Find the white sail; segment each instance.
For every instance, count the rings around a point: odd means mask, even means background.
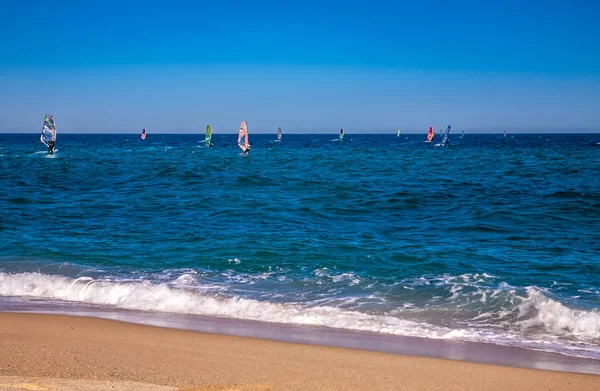
[[[251,147],[248,140],[248,131],[247,122],[243,121],[240,126],[240,128],[238,134],[238,145],[242,150],[245,154],[247,154]],[[241,143],[242,139],[244,139],[244,143],[243,144]]]

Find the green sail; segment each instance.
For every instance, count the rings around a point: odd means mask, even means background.
[[[212,129],[211,125],[208,125],[206,129],[205,140],[205,144],[207,147],[211,147],[213,145],[212,138]]]

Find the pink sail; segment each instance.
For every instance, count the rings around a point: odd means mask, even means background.
[[[433,140],[435,132],[434,133],[434,129],[431,125],[429,128],[427,139],[430,143]]]

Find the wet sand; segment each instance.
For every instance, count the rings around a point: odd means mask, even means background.
[[[415,357],[342,348],[308,345],[243,337],[210,334],[146,326],[101,319],[56,315],[0,313],[0,390],[91,390],[104,389],[127,390],[258,390],[430,390],[434,389],[463,390],[562,390],[567,389],[600,390],[600,376],[498,366],[432,358]]]

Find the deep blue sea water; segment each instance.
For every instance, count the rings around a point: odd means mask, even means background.
[[[450,148],[424,143],[425,135],[348,135],[340,142],[335,135],[285,135],[282,143],[275,142],[276,135],[250,135],[252,151],[242,157],[234,135],[214,135],[215,147],[205,148],[198,135],[151,135],[143,142],[138,135],[59,135],[56,155],[48,156],[35,134],[0,134],[0,299],[6,302],[78,302],[124,309],[196,314],[434,338],[488,342],[600,359],[600,148],[598,135],[483,135],[452,136]]]

